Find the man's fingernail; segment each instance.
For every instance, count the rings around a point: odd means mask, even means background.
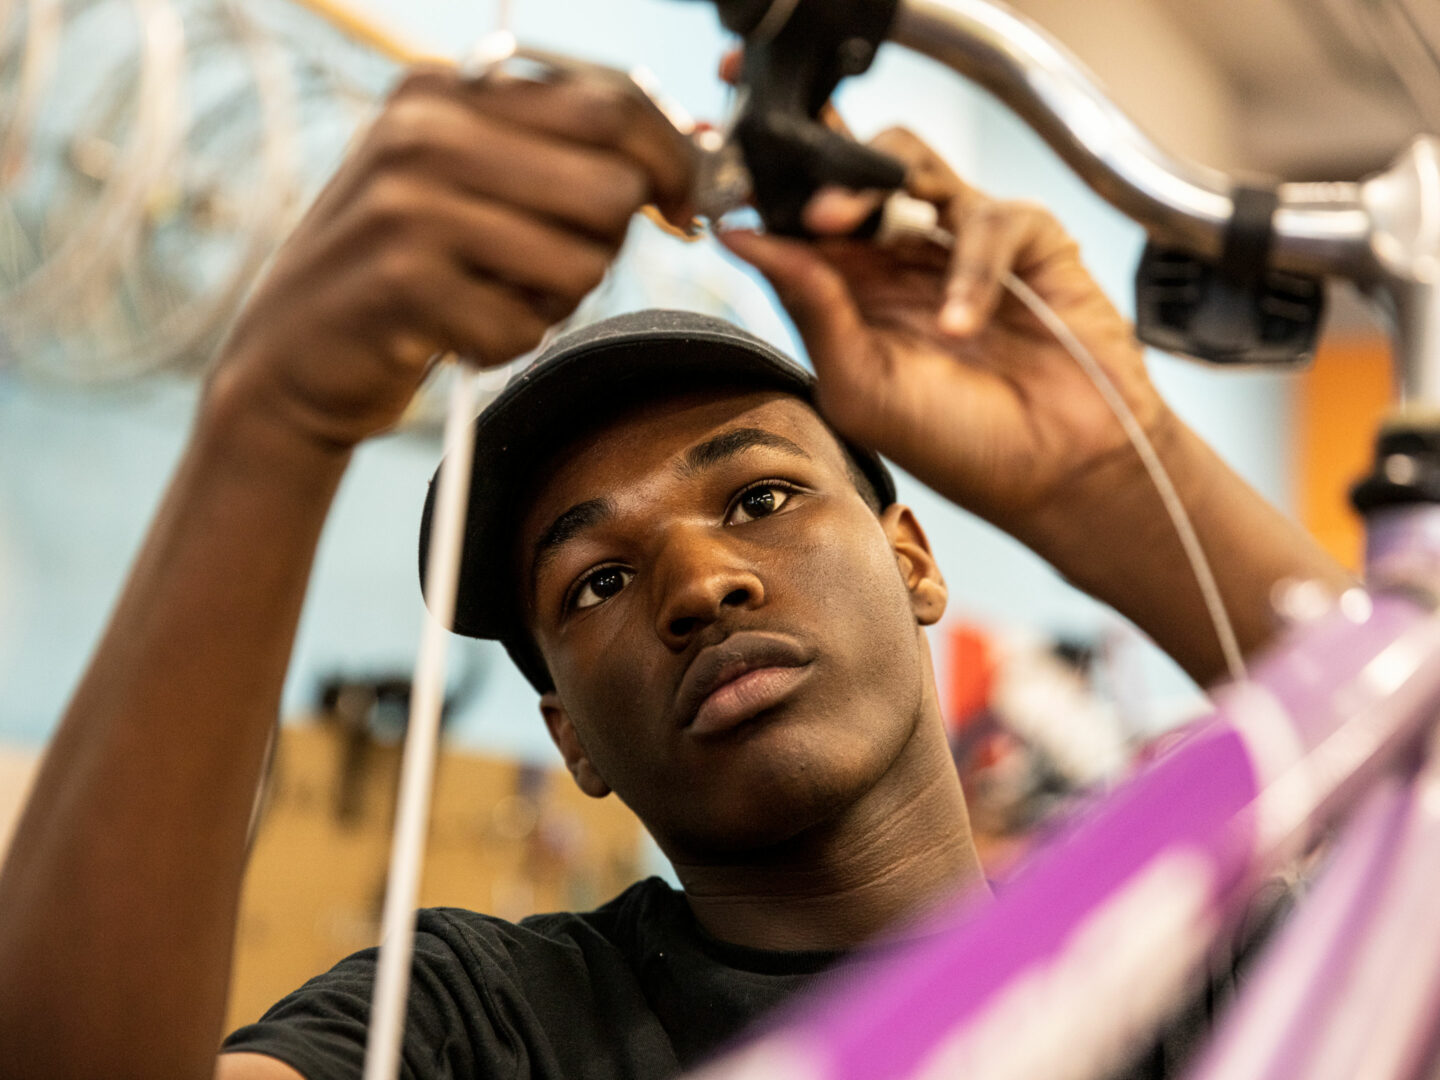
[[[833,187],[822,189],[812,197],[805,211],[806,222],[811,228],[821,231],[850,230],[874,208],[871,201],[863,194]]]
[[[976,313],[972,303],[962,299],[953,299],[946,302],[940,313],[939,320],[941,329],[947,333],[958,336],[968,335],[974,328]]]
[[[842,222],[848,218],[849,212],[846,197],[837,193],[823,191],[813,197],[806,209],[805,216],[808,224],[813,228],[827,230],[834,227],[837,221]]]

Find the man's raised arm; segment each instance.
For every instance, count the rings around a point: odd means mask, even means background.
[[[0,1065],[5,1078],[209,1077],[220,1038],[248,822],[318,535],[353,446],[397,420],[435,353],[452,351],[495,364],[527,351],[600,280],[635,210],[651,200],[678,215],[690,182],[678,135],[628,99],[589,83],[468,82],[435,69],[413,74],[298,228],[239,322],[206,388],[191,440],[105,634],[49,751],[0,878]]]

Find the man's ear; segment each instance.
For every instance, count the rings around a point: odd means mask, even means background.
[[[580,740],[566,709],[555,691],[548,691],[540,698],[540,708],[550,735],[565,761],[566,766],[583,792],[594,798],[603,798],[611,792],[611,788],[591,762]]]
[[[948,600],[948,591],[923,530],[911,510],[904,505],[892,504],[882,512],[880,521],[895,554],[902,578],[911,597],[911,603],[918,623],[923,626],[934,625],[943,616]]]

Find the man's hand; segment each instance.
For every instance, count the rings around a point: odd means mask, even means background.
[[[1156,438],[1170,417],[1145,373],[1142,353],[1128,325],[1082,266],[1076,245],[1050,213],[1032,204],[996,201],[966,184],[924,144],[907,132],[894,129],[872,144],[907,163],[909,193],[936,205],[942,226],[957,239],[951,252],[919,240],[888,250],[856,240],[832,239],[813,244],[743,233],[727,233],[725,243],[767,275],[797,322],[820,377],[819,400],[826,415],[846,436],[880,451],[951,499],[1035,545],[1057,499],[1113,455],[1131,453],[1116,420],[1072,357],[1001,284],[1005,274],[1015,273],[1051,305],[1107,369],[1142,423]],[[873,210],[879,197],[830,191],[819,194],[807,210],[807,224],[819,236],[845,237]]]
[[[503,363],[535,347],[548,327],[565,316],[601,281],[636,209],[653,202],[675,220],[684,220],[691,165],[683,138],[646,100],[595,80],[568,78],[542,83],[498,77],[469,81],[448,70],[432,69],[411,74],[281,251],[272,270],[240,319],[215,374],[210,398],[271,418],[311,439],[346,448],[396,422],[436,354],[454,351],[486,366]]]
[[[909,133],[892,130],[873,144],[907,163],[909,194],[933,203],[955,242],[950,252],[920,239],[890,249],[846,238],[879,204],[876,193],[821,192],[807,209],[807,224],[821,239],[809,243],[734,231],[724,237],[728,246],[767,275],[802,332],[820,380],[817,393],[821,409],[842,434],[882,452],[944,495],[1020,538],[1078,585],[1133,619],[1202,684],[1224,671],[1221,653],[1192,571],[1162,504],[1115,417],[1072,356],[1001,283],[1012,272],[1039,295],[1082,341],[1122,394],[1167,467],[1207,551],[1241,647],[1248,651],[1268,641],[1276,626],[1268,595],[1281,577],[1318,578],[1339,591],[1351,580],[1311,539],[1257,495],[1167,408],[1150,383],[1133,332],[1082,266],[1076,246],[1048,212],[1028,204],[993,200],[964,183],[930,149]]]

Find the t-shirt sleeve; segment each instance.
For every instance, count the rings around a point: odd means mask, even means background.
[[[448,933],[445,914],[424,912],[417,932],[400,1073],[408,1080],[447,1080],[514,1076],[517,1067],[514,1045],[504,1021],[497,1016],[482,978],[476,978],[477,957],[467,956],[465,943]],[[298,1070],[308,1080],[353,1080],[362,1076],[377,950],[369,949],[352,955],[273,1005],[258,1022],[238,1029],[225,1040],[221,1051],[258,1053],[274,1057]]]

